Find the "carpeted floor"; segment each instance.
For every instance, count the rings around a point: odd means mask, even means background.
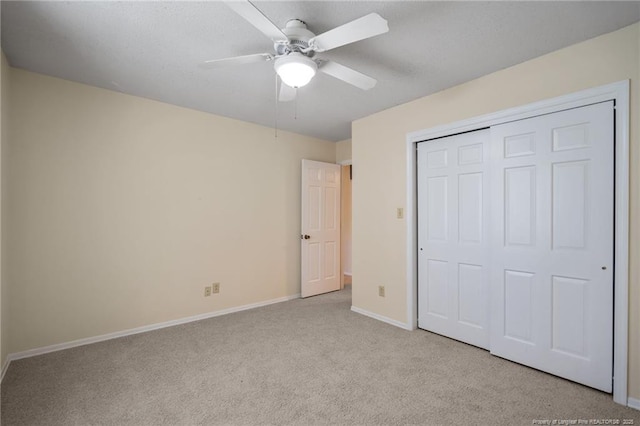
[[[1,425],[85,425],[344,424],[532,424],[536,420],[580,420],[631,419],[640,426],[640,412],[613,403],[611,396],[492,356],[488,352],[421,330],[409,332],[351,312],[350,285],[345,290],[304,300],[297,300],[13,362],[2,383]]]

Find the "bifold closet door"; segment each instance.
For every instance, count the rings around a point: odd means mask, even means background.
[[[491,187],[491,333],[490,342],[491,353],[607,392],[612,391],[613,283],[614,112],[612,101],[491,127]]]
[[[488,190],[487,173],[489,129],[418,143],[418,316],[418,327],[487,349],[489,345],[488,284],[489,275],[488,238],[488,204],[485,200]]]

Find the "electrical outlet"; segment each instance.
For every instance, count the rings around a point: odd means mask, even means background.
[[[212,292],[212,287],[210,286],[205,286],[204,295],[206,297],[207,297],[211,296]]]
[[[403,219],[404,217],[404,213],[403,208],[397,208],[397,219]]]
[[[378,289],[378,293],[380,297],[385,297],[385,286],[379,286]]]
[[[212,286],[212,292],[215,294],[220,293],[220,283],[213,283]]]

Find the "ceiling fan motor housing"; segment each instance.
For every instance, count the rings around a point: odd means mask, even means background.
[[[291,19],[286,24],[282,31],[288,38],[288,42],[285,44],[274,43],[274,48],[277,54],[278,55],[285,55],[294,52],[299,52],[308,57],[312,57],[315,53],[313,50],[305,51],[309,45],[308,41],[316,35],[308,29],[305,22],[298,19]]]

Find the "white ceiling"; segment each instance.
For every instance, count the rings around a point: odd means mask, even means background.
[[[277,114],[278,128],[333,141],[349,138],[353,120],[456,85],[598,35],[613,31],[640,20],[640,2],[536,2],[318,1],[254,2],[280,28],[291,18],[302,19],[316,35],[371,12],[377,12],[389,21],[390,33],[317,55],[351,67],[377,79],[377,87],[363,91],[322,73],[318,74],[309,85],[299,90],[297,102],[279,103]],[[276,123],[275,77],[271,61],[226,69],[203,70],[196,65],[205,60],[272,51],[271,41],[221,2],[1,2],[2,47],[10,64],[15,67],[272,127]]]

